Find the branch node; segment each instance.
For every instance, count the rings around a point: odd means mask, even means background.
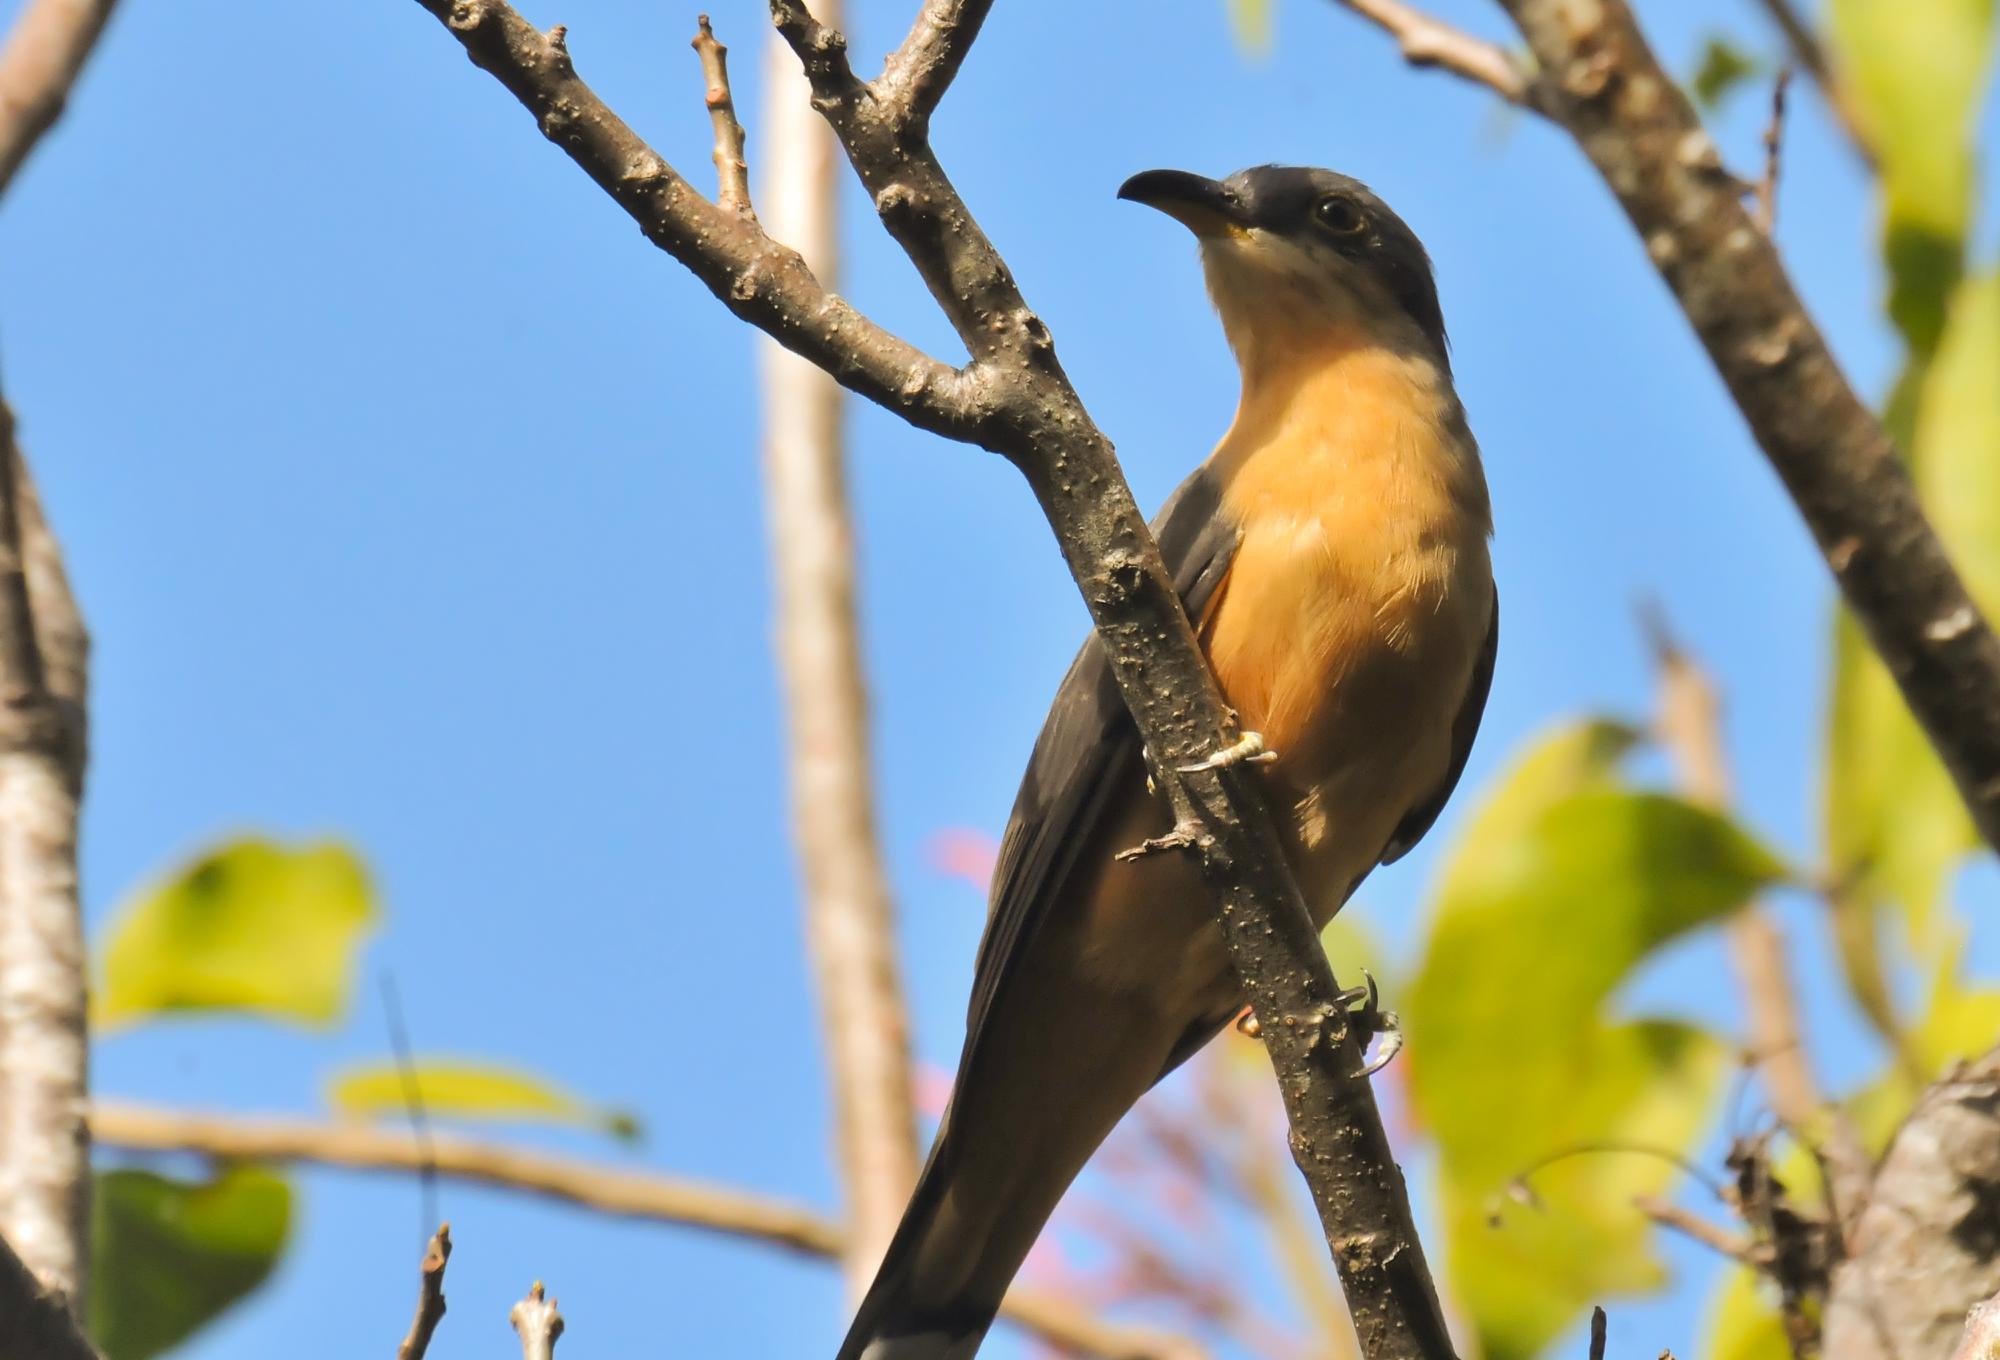
[[[703,101],[710,114],[714,137],[713,159],[718,179],[718,203],[724,208],[754,220],[755,215],[750,192],[744,130],[736,115],[727,66],[727,47],[715,38],[708,14],[698,15],[698,31],[691,43],[699,58],[706,83]]]
[[[537,1279],[532,1285],[526,1297],[514,1304],[508,1317],[522,1344],[523,1360],[552,1360],[555,1344],[566,1327],[556,1299],[546,1297],[543,1283]]]

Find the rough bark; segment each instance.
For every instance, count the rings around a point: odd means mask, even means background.
[[[116,0],[27,0],[0,54],[0,194],[4,191],[43,134],[59,119],[69,92],[109,18]]]
[[[102,1360],[82,1334],[64,1296],[46,1290],[4,1239],[0,1239],[0,1360]]]
[[[76,868],[77,814],[83,774],[84,634],[16,440],[11,413],[0,403],[0,1232],[38,1279],[80,1311],[88,1264],[87,1032],[84,952]]]
[[[1180,821],[1200,829],[1191,840],[1216,899],[1232,962],[1260,1019],[1291,1121],[1294,1155],[1312,1190],[1367,1356],[1437,1357],[1452,1351],[1397,1169],[1335,983],[1284,859],[1253,770],[1176,772],[1234,738],[1234,727],[1108,442],[1090,419],[1056,358],[1051,337],[938,164],[925,135],[929,109],[975,36],[988,6],[975,0],[931,0],[878,82],[862,83],[848,67],[844,40],[792,0],[775,0],[772,10],[889,233],[902,245],[972,356],[966,369],[953,369],[917,352],[826,294],[802,262],[750,223],[703,200],[578,79],[559,37],[539,33],[501,0],[418,0],[533,114],[544,133],[737,314],[915,425],[1003,453],[1026,475],[1100,632],[1158,780]]]
[[[1846,601],[1953,777],[1985,840],[2000,847],[2000,646],[1929,523],[1893,441],[1848,382],[1793,287],[1773,243],[1744,209],[1742,183],[1727,171],[1687,97],[1651,53],[1625,0],[1503,0],[1541,68],[1529,102],[1570,132],[1618,199],[1812,533]]]
[[[897,953],[893,901],[875,822],[867,697],[857,609],[853,532],[846,488],[842,391],[823,371],[765,337],[761,347],[767,523],[773,551],[777,642],[784,682],[794,835],[803,876],[808,950],[816,978],[848,1232],[843,1264],[852,1295],[865,1291],[897,1224],[920,1166],[906,1015]],[[771,35],[760,126],[761,218],[767,231],[794,246],[823,285],[837,280],[838,146],[811,107],[795,58]]]
[[[2000,1292],[2000,1048],[1944,1078],[1925,1093],[1878,1166],[1867,1205],[1849,1236],[1847,1258],[1834,1269],[1824,1324],[1825,1360],[1930,1360],[1952,1354],[1974,1305]]]

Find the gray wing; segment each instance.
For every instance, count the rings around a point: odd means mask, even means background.
[[[1010,961],[1033,935],[1117,794],[1145,779],[1141,742],[1095,632],[1084,643],[1061,685],[1034,748],[1000,848],[987,926],[978,954],[968,1019],[966,1054],[971,1055]],[[1240,536],[1234,525],[1224,522],[1219,487],[1205,467],[1189,476],[1163,506],[1152,526],[1168,571],[1190,617],[1198,620],[1227,574]]]
[[[1412,849],[1435,823],[1464,772],[1483,714],[1491,686],[1497,654],[1499,607],[1496,584],[1493,595],[1489,627],[1466,694],[1455,717],[1452,730],[1453,750],[1446,774],[1431,797],[1413,809],[1398,824],[1380,858],[1379,864],[1391,864]]]

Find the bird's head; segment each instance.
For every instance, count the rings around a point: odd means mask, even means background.
[[[1384,202],[1356,179],[1321,169],[1261,165],[1219,181],[1180,171],[1154,170],[1134,175],[1121,186],[1118,197],[1159,209],[1188,227],[1199,239],[1208,288],[1246,374],[1272,363],[1332,346],[1382,346],[1427,358],[1448,373],[1445,331],[1429,258],[1417,236]]]

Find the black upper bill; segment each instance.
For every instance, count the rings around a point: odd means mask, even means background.
[[[1238,194],[1220,182],[1183,171],[1171,170],[1149,170],[1132,176],[1121,185],[1117,197],[1150,206],[1176,219],[1200,236],[1219,235],[1248,226],[1248,219],[1244,204]]]

